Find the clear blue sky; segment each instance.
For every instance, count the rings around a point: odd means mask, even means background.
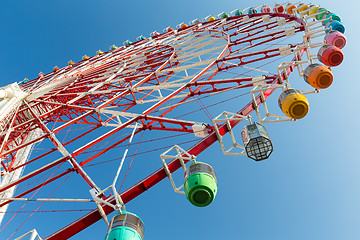
[[[217,173],[219,181],[219,192],[214,203],[206,208],[196,208],[190,205],[182,195],[173,193],[168,180],[164,181],[129,204],[128,209],[140,215],[145,223],[145,240],[156,239],[242,239],[246,240],[283,239],[360,239],[360,187],[359,126],[358,83],[357,60],[360,55],[358,39],[360,39],[358,13],[360,3],[348,0],[332,1],[319,0],[314,2],[340,15],[345,26],[348,43],[344,49],[345,59],[341,66],[333,69],[335,80],[330,88],[311,98],[311,110],[307,117],[294,123],[282,123],[271,127],[270,133],[275,150],[269,160],[257,163],[245,158],[223,156],[217,146],[202,154],[201,158],[209,158]],[[60,0],[17,1],[1,0],[0,5],[1,50],[0,65],[0,86],[27,78],[32,79],[41,71],[49,73],[55,65],[64,66],[70,60],[79,61],[84,54],[91,56],[99,49],[106,49],[113,44],[121,45],[127,39],[134,40],[141,34],[146,35],[155,30],[161,31],[168,26],[172,26],[211,14],[245,8],[250,4],[257,6],[265,2],[259,1],[228,1],[199,0],[167,1],[163,0],[143,1],[128,1]],[[72,239],[81,240],[95,240],[104,238],[107,228],[103,222],[99,222]],[[20,229],[13,237],[19,236],[35,226],[43,238],[49,235],[40,216],[29,219],[32,225]],[[4,239],[12,233],[13,228],[0,234],[0,239]],[[51,225],[57,225],[57,213],[53,213]]]

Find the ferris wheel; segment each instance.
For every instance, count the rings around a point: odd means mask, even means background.
[[[50,73],[40,73],[36,79],[28,79],[2,87],[0,91],[0,127],[1,133],[0,148],[1,168],[0,199],[0,232],[7,228],[15,229],[8,239],[23,234],[26,230],[17,231],[22,226],[12,226],[12,219],[19,218],[19,212],[27,210],[27,215],[21,222],[25,223],[44,204],[45,212],[56,211],[59,202],[71,210],[79,208],[92,208],[86,215],[68,221],[67,225],[57,226],[53,233],[44,239],[68,239],[101,219],[110,227],[105,239],[141,240],[144,236],[144,224],[141,219],[141,213],[131,213],[126,204],[163,180],[168,178],[174,191],[185,196],[190,203],[198,207],[205,207],[215,200],[217,193],[217,176],[213,167],[199,155],[214,144],[226,155],[237,155],[257,161],[268,159],[274,150],[267,128],[285,121],[293,121],[304,118],[309,110],[309,102],[305,95],[318,93],[332,84],[334,78],[330,68],[340,65],[344,57],[342,50],[346,43],[345,29],[339,16],[325,8],[315,5],[285,3],[253,7],[220,14],[166,28],[160,33],[155,31],[148,37],[140,36],[133,42],[126,40],[121,47],[113,45],[108,52],[100,50],[92,57],[84,56],[80,62],[69,61],[68,66],[55,68]],[[32,230],[19,238],[41,239],[41,226],[33,226],[38,230]],[[307,86],[292,77],[291,73],[298,75],[305,80]],[[173,174],[177,170],[182,171],[182,180]],[[110,219],[106,216],[115,211],[119,213]],[[242,130],[240,135],[233,129],[237,126]]]

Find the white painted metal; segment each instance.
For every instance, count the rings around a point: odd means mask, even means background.
[[[30,239],[28,240],[33,240],[37,239],[38,240],[42,240],[42,239],[38,233],[37,233],[36,229],[33,229],[33,230],[15,239],[15,240],[19,240],[23,239],[28,236],[30,235]]]
[[[7,125],[11,120],[13,117],[14,112],[17,110],[20,105],[22,100],[27,94],[20,89],[17,83],[14,83],[0,88],[0,92],[2,97],[0,99],[1,100],[0,105],[0,134],[2,134],[3,135]]]
[[[116,184],[123,165],[123,164],[128,152],[129,147],[125,151],[122,158],[119,166],[116,173],[113,181],[111,185],[103,190],[98,190],[94,188],[89,191],[96,204],[100,214],[107,225],[109,225],[107,217],[103,210],[101,204],[104,204],[109,206],[117,210],[118,210],[121,214],[122,210],[126,210],[125,205],[120,196],[116,188]],[[111,189],[115,198],[116,204],[114,205],[109,202],[102,199],[101,196],[103,194],[108,190],[109,190]],[[136,123],[132,133],[129,140],[129,146],[130,146],[131,143],[137,129],[138,123]]]
[[[165,70],[160,70],[157,74],[169,72],[174,72],[173,76],[168,82],[159,85],[130,88],[127,88],[133,92],[144,90],[156,90],[157,95],[154,94],[146,100],[135,102],[138,104],[142,104],[154,102],[159,102],[167,98],[177,98],[187,96],[187,92],[181,92],[176,96],[171,96],[173,92],[182,87],[197,76],[200,70],[191,74],[188,70],[204,69],[200,66],[211,64],[216,58],[221,50],[225,48],[227,44],[227,37],[211,38],[214,36],[221,36],[222,32],[215,32],[204,36],[198,35],[192,32],[186,32],[182,34],[175,34],[163,39],[150,39],[144,42],[140,47],[149,46],[156,44],[168,44],[174,47],[177,57],[171,60],[171,63],[179,63],[180,66]],[[27,100],[32,100],[52,90],[63,88],[77,80],[74,75],[79,72],[98,66],[116,59],[119,56],[112,56],[113,52],[109,52],[98,57],[101,60],[89,65],[87,60],[69,72],[65,75],[60,72],[57,76],[35,88],[33,92],[27,98]],[[217,136],[222,148],[224,154],[239,155],[246,155],[244,147],[237,143],[229,121],[241,119],[248,120],[250,116],[243,116],[231,113],[225,112],[213,120],[215,127]],[[79,99],[90,94],[96,94],[107,93],[102,90],[97,90],[106,83],[114,83],[124,81],[115,77],[120,73],[129,74],[137,71],[131,66],[136,66],[145,61],[144,55],[140,54],[136,55],[134,54],[125,61],[129,69],[123,70],[126,65],[117,66],[104,73],[99,80],[105,80],[105,82],[97,83],[91,85],[92,89],[86,93],[82,92],[67,104],[71,104]],[[102,209],[101,204],[106,204],[121,211],[119,207],[124,207],[121,199],[119,195],[116,191],[115,185],[128,150],[126,149],[115,177],[112,185],[101,191],[98,189],[91,189],[90,194],[96,202],[100,213],[108,224],[106,216]],[[184,159],[195,161],[195,157],[189,154],[178,146],[176,145],[160,156],[167,174],[175,191],[182,193],[181,187],[176,187],[166,163],[165,159],[179,159],[184,170],[186,170]],[[0,89],[0,98],[6,98],[0,102],[0,127],[4,119],[9,116],[20,103],[23,98],[17,99],[8,98],[7,92]],[[122,123],[120,117],[131,121],[140,114],[127,113],[97,108],[92,109],[103,114],[110,114],[117,117],[117,123],[113,124],[107,122],[107,126],[120,127],[127,123]],[[263,77],[259,78],[254,77],[253,81],[248,84],[256,86],[251,93],[254,102],[255,100],[255,94],[260,94],[263,98],[263,91],[273,88],[283,88],[285,85],[273,86],[266,85]],[[216,124],[220,122],[226,122],[232,139],[233,145],[230,149],[226,150]],[[268,112],[267,106],[264,98],[264,105],[266,117],[262,120],[258,107],[255,109],[260,122],[274,122],[264,120],[268,117],[272,117],[279,121],[288,121],[283,119],[284,117],[274,115]],[[114,190],[114,194],[117,205],[112,205],[99,197],[101,194],[110,189]],[[25,162],[33,146],[31,145],[18,151],[19,157],[19,164]],[[20,177],[21,171],[14,173],[13,178],[5,174],[3,178],[11,179],[0,183],[0,188],[7,185]],[[289,23],[284,20],[270,20],[269,17],[259,17],[257,21],[269,22],[277,21],[279,26],[283,26]],[[69,153],[53,135],[50,136],[56,140],[59,145],[58,150],[65,156],[69,156]],[[291,51],[290,47],[286,46],[278,49],[282,55],[289,55]],[[287,28],[286,26],[281,30],[289,36],[294,34],[293,28]],[[315,25],[309,34],[314,37],[320,34]],[[7,192],[10,196],[0,196],[1,200],[12,199],[13,190]],[[128,51],[135,48],[132,46],[129,48],[120,48],[115,52],[119,53]],[[164,107],[159,110],[161,110],[193,101],[191,99],[185,102]],[[37,131],[37,136],[34,132],[29,139],[35,139],[40,137],[41,131]],[[128,125],[134,129],[129,141],[130,143],[137,128],[137,125]],[[243,66],[245,68],[265,73],[270,73],[264,70]],[[242,152],[237,154],[230,151],[238,147]],[[168,154],[171,150],[177,150],[177,155],[171,155]],[[240,20],[245,22],[250,19],[247,15]],[[251,47],[246,47],[237,51],[240,52],[248,49]],[[194,124],[194,133],[199,128]],[[203,55],[214,55],[209,58]],[[215,71],[210,70],[206,73],[212,73]],[[205,48],[214,45],[216,46],[212,48]],[[219,22],[216,26],[222,24],[220,20]],[[219,118],[224,115],[226,118]],[[67,201],[65,198],[61,201]],[[201,134],[205,134],[204,130]]]
[[[194,124],[192,127],[193,130],[196,137],[201,137],[203,138],[207,136],[208,134],[209,136],[208,129],[208,125],[204,123],[200,124]]]
[[[19,179],[22,174],[23,170],[24,172],[24,167],[21,167],[9,173],[2,169],[1,173],[5,175],[1,178],[0,187],[1,188],[12,183],[13,182]],[[32,148],[33,150],[34,144],[31,144],[17,151],[14,162],[14,167],[19,166],[25,163],[30,155]],[[0,204],[6,200],[1,200],[1,199],[12,198],[16,189],[16,185],[0,193]],[[41,134],[42,134],[40,129],[36,129],[36,130],[30,132],[26,138],[25,143],[37,138],[41,136]],[[2,220],[9,205],[7,204],[1,207],[0,208],[0,225]]]
[[[90,202],[93,200],[89,199],[60,199],[42,198],[38,198],[36,199],[31,199],[31,201],[51,202]],[[8,201],[6,200],[15,201],[30,201],[30,199],[26,198],[1,198],[0,201]]]
[[[22,102],[23,98],[27,96],[27,93],[23,92],[19,87],[17,83],[14,83],[1,88],[0,91],[1,98],[2,98],[0,106],[0,129],[1,135],[7,135],[4,139],[5,142],[12,130],[11,128],[5,131],[5,128],[11,119],[13,119],[15,113],[19,107]],[[18,179],[21,175],[25,167],[20,167],[10,173],[5,170],[0,168],[2,177],[0,177],[0,188],[10,184]],[[14,162],[13,167],[20,166],[26,162],[34,145],[35,144],[31,144],[17,151],[17,152],[14,158]],[[8,198],[12,198],[16,189],[16,185],[0,193],[0,199]],[[26,143],[31,141],[41,136],[41,131],[37,130],[33,131],[29,132],[24,142]],[[0,207],[0,225],[2,221],[6,211],[9,205],[5,205],[2,207]],[[0,203],[5,201],[4,200],[0,200]],[[1,158],[0,161],[4,161]]]
[[[270,84],[272,85],[266,84],[260,84],[255,86],[251,92],[253,104],[255,111],[259,121],[259,123],[279,122],[288,121],[294,121],[294,119],[285,116],[281,116],[273,114],[269,112],[268,108],[264,95],[263,96],[264,91],[271,89],[282,89],[282,90],[286,89],[286,84]],[[259,107],[256,102],[256,94],[260,94],[261,99],[262,101],[262,105],[265,111],[265,115],[262,119]],[[270,117],[270,120],[266,120],[269,119]]]
[[[124,205],[123,201],[122,201],[120,196],[117,191],[116,186],[117,181],[121,170],[129,148],[127,148],[124,153],[118,169],[112,184],[111,187],[113,191],[115,196],[118,196],[116,197],[115,198],[116,202],[115,209],[119,209]],[[129,147],[131,143],[134,136],[135,132],[137,129],[138,123],[136,123],[132,133],[129,140]]]
[[[250,116],[245,116],[234,113],[232,113],[224,111],[222,113],[212,120],[215,128],[216,135],[221,147],[222,151],[224,155],[242,155],[240,156],[246,155],[245,151],[245,147],[240,144],[237,142],[231,126],[230,121],[237,120],[249,120],[250,122]],[[232,146],[226,150],[225,143],[224,145],[223,137],[219,132],[218,123],[222,123],[220,124],[226,123],[228,131],[230,135],[232,143]],[[240,149],[240,152],[231,152],[236,148]]]
[[[180,187],[176,187],[176,185],[169,169],[166,162],[167,159],[178,159],[184,171],[186,171],[186,166],[184,160],[188,160],[190,163],[191,161],[195,163],[196,156],[190,154],[186,151],[177,145],[175,145],[169,149],[162,154],[160,156],[161,159],[164,167],[164,169],[170,181],[175,192],[177,193],[186,194],[184,193],[186,192],[179,190],[183,188],[184,184],[183,183]],[[170,154],[171,150],[172,151],[174,150],[176,151],[176,155]]]

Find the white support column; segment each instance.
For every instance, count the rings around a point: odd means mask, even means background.
[[[13,166],[15,167],[24,164],[28,159],[33,148],[35,144],[31,144],[27,146],[18,150],[15,156],[14,162]],[[20,178],[21,175],[24,170],[25,166],[21,167],[16,169],[16,170],[9,172],[2,171],[4,174],[0,182],[0,188],[7,185]],[[0,193],[0,199],[3,199],[12,198],[16,189],[16,185]],[[25,140],[25,142],[29,142],[41,136],[41,132],[40,128],[35,130],[31,131],[28,135]],[[0,225],[2,221],[2,220],[9,205],[7,204],[1,207],[0,208]],[[1,203],[7,200],[0,200],[0,204]]]

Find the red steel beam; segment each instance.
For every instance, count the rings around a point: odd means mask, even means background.
[[[16,198],[20,198],[42,187],[45,185],[50,183],[72,172],[76,170],[72,169],[68,169],[64,172],[50,179],[49,179],[42,183],[37,185],[30,189],[14,197],[16,200]],[[9,204],[15,200],[8,200],[1,203],[0,206],[1,207],[5,205]]]
[[[97,208],[81,218],[63,228],[44,239],[45,240],[64,240],[69,238],[100,220],[102,219]],[[166,171],[162,168],[161,168],[121,194],[122,200],[126,203],[138,196],[167,177]],[[188,148],[188,153],[192,155],[198,155],[218,140],[215,132],[213,132],[189,149]],[[252,101],[236,114],[246,116],[254,110],[253,102]],[[182,167],[181,166],[180,161],[175,159],[167,165],[171,173]],[[223,136],[229,131],[225,122],[219,129],[219,134]],[[263,92],[264,98],[267,99],[276,89],[269,89]],[[102,208],[107,215],[114,211],[114,209],[106,205]],[[231,127],[235,127],[242,119],[230,121]],[[295,69],[295,65],[289,67],[285,70],[288,75]],[[258,106],[262,104],[262,100],[259,94],[256,98],[256,103]],[[272,84],[279,84],[281,79],[277,78]],[[112,198],[110,203],[115,204],[115,199]],[[303,54],[304,50],[300,53]]]
[[[73,236],[77,233],[83,230],[89,226],[102,219],[102,218],[97,209],[92,211],[83,217],[68,225],[57,232],[45,238],[44,240],[64,240],[69,238]],[[126,203],[130,201],[161,181],[167,177],[166,172],[163,167],[151,175],[141,181],[121,194],[121,197],[124,203]],[[192,155],[198,155],[205,150],[210,146],[217,141],[216,133],[214,132],[188,150],[188,153]],[[179,160],[174,160],[167,165],[171,173],[182,167]],[[245,116],[249,114],[254,110],[252,102],[240,111],[237,113]],[[115,210],[107,205],[102,207],[106,214],[109,214]],[[219,130],[221,135],[223,135],[229,131],[226,125],[223,125]],[[265,100],[274,90],[274,89],[264,92]],[[241,120],[231,122],[232,127],[238,124]],[[111,202],[113,205],[116,201],[113,199]],[[258,99],[261,101],[259,96]]]
[[[53,162],[42,167],[20,178],[12,182],[11,183],[0,188],[0,192],[2,192],[14,186],[19,184],[24,181],[33,177],[61,163],[66,161],[68,159],[64,157],[54,161]]]
[[[126,191],[122,193],[122,197],[125,203],[129,201],[160,181],[166,177],[165,171],[163,169],[159,169],[159,170],[147,178],[143,180],[131,188]],[[98,221],[101,218],[97,211],[94,210],[90,213],[73,224],[68,226],[70,230],[67,234],[73,234],[80,231],[90,225],[89,223]],[[203,151],[212,144],[218,140],[214,132],[207,137],[202,140],[197,144],[193,147],[188,150],[190,154],[197,155]],[[246,115],[253,111],[253,105],[250,103],[243,109],[238,113],[242,115]],[[179,161],[175,160],[169,164],[170,171],[174,171],[180,167]],[[61,238],[66,235],[63,235],[63,230],[60,230],[58,236],[53,238],[54,234],[45,239],[68,239],[66,238]],[[227,132],[227,128],[223,125],[220,129],[221,136]],[[264,92],[265,99],[275,90],[268,90]],[[104,209],[106,213],[111,213],[107,211],[112,211],[112,209],[106,209],[110,207],[105,206]],[[241,120],[236,121],[232,121],[233,127],[241,121]],[[146,113],[151,112],[155,108],[151,108],[146,111]],[[256,100],[260,106],[261,100],[259,97]],[[155,105],[157,106],[163,104],[162,100],[161,103]],[[37,80],[38,82],[44,78]],[[278,80],[273,82],[277,83]],[[93,217],[88,217],[91,215]],[[291,71],[293,70],[291,67]],[[74,69],[70,70],[73,71]],[[48,76],[45,77],[48,78]]]

